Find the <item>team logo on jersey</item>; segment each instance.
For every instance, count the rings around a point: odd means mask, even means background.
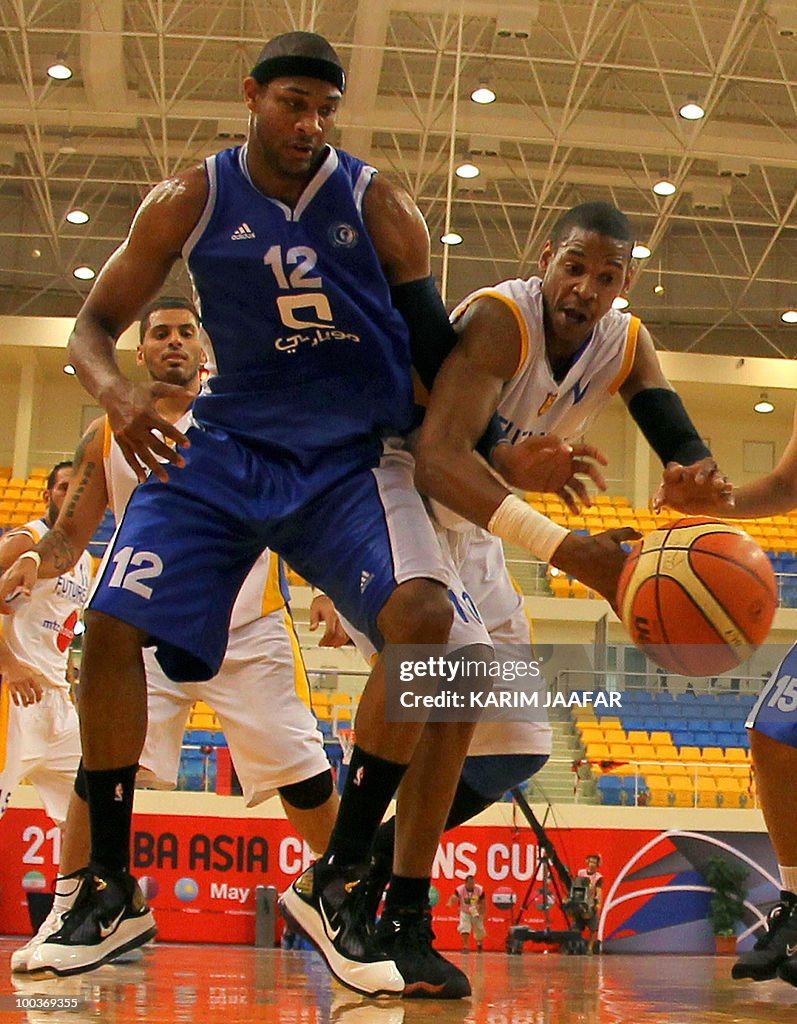
[[[581,388],[583,378],[581,378],[573,385],[573,403],[578,404],[584,397],[589,387],[590,382],[589,381]]]
[[[234,241],[238,240],[253,239],[256,237],[255,233],[246,222],[242,222],[234,232],[230,235],[230,239]]]
[[[56,644],[57,648],[61,653],[65,652],[72,642],[75,635],[75,629],[78,619],[78,612],[73,610],[60,628],[56,640]]]
[[[542,416],[549,410],[557,398],[558,396],[558,392],[556,393],[548,393],[537,411],[537,416]]]
[[[345,222],[341,222],[332,226],[329,230],[329,236],[332,244],[339,247],[350,248],[354,247],[357,243],[359,238],[359,233],[353,226]]]

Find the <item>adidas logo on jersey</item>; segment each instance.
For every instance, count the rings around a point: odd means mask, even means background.
[[[235,240],[254,239],[256,236],[250,227],[245,221],[230,235],[231,240]]]

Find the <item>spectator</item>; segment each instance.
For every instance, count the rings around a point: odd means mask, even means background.
[[[468,875],[464,883],[457,887],[449,899],[448,906],[457,904],[459,908],[459,920],[458,931],[462,937],[463,945],[463,952],[468,953],[470,949],[470,939],[471,933],[476,941],[477,952],[483,952],[483,940],[485,936],[485,926],[484,922],[486,899],[484,888],[476,883],[473,875]]]

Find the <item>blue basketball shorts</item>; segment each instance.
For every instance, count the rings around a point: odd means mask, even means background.
[[[795,644],[774,672],[764,687],[745,724],[747,728],[752,728],[761,733],[792,747],[797,747],[797,644]]]
[[[280,467],[233,437],[192,427],[185,468],[171,469],[168,483],[151,478],[135,490],[101,568],[89,606],[145,631],[167,676],[177,681],[200,681],[215,676],[224,656],[233,601],[259,553],[265,546],[281,555],[296,572],[330,596],[342,614],[380,650],[383,645],[376,618],[397,586],[416,577],[436,580],[455,593],[461,590],[452,561],[444,556],[425,508],[413,484],[414,463],[409,452],[391,448],[376,467],[366,467],[318,494],[289,516],[274,518],[272,512],[281,490]],[[476,616],[461,643],[490,643],[486,631]]]

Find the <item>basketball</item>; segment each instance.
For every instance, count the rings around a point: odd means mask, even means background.
[[[622,620],[634,643],[650,658],[669,672],[691,676],[712,676],[743,663],[766,638],[777,606],[777,587],[770,561],[757,543],[738,526],[702,517],[682,518],[645,536],[632,550],[619,580],[617,604]]]

